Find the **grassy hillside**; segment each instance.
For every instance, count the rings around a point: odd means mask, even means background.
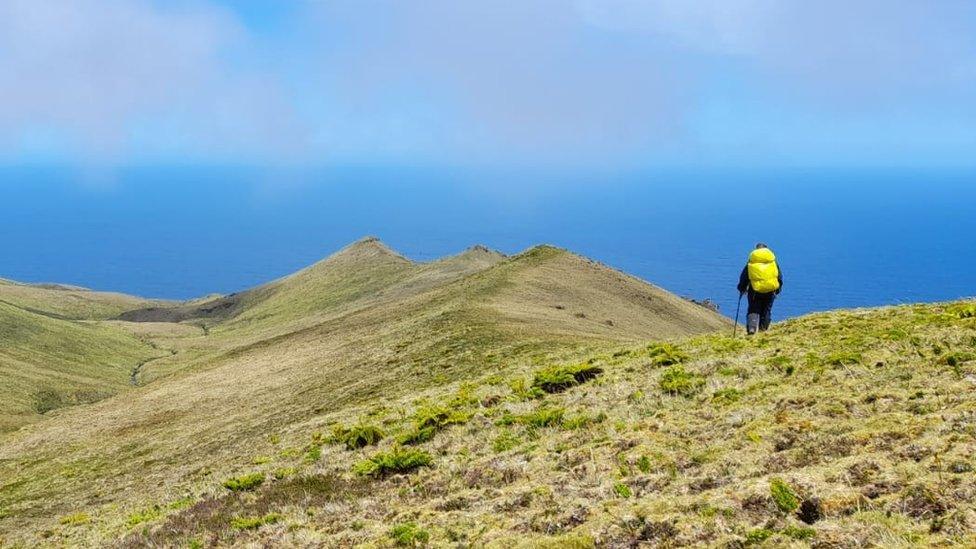
[[[113,318],[127,311],[146,307],[156,303],[162,303],[116,293],[97,292],[75,287],[51,284],[41,285],[24,284],[0,279],[0,301],[11,305],[56,318],[80,320],[96,320]]]
[[[752,340],[710,334],[669,344],[642,344],[564,362],[541,361],[391,400],[375,400],[336,410],[326,409],[308,422],[262,431],[263,440],[177,481],[163,481],[150,466],[159,456],[152,452],[140,456],[145,477],[131,485],[140,494],[120,504],[99,480],[99,500],[68,497],[59,521],[47,521],[47,542],[99,543],[124,535],[124,546],[239,545],[327,546],[466,545],[549,547],[632,546],[636,544],[727,546],[907,547],[937,545],[972,546],[976,541],[976,478],[973,473],[976,444],[976,303],[960,303],[819,314],[787,322]],[[16,478],[2,490],[12,539],[33,539],[15,528],[30,515],[21,487],[32,481],[14,473],[31,460],[6,451],[4,478]],[[66,461],[44,474],[85,474]],[[28,464],[29,475],[42,471]]]
[[[144,361],[159,355],[159,351],[128,333],[86,322],[54,318],[19,308],[5,302],[0,302],[0,432],[10,430],[66,406],[97,401],[123,390],[129,385],[132,370]]]
[[[428,392],[453,391],[457,383],[490,375],[501,376],[638,341],[706,332],[729,324],[718,315],[623,274],[554,248],[539,247],[509,259],[478,246],[452,258],[426,264],[414,264],[368,238],[301,272],[256,289],[223,299],[221,312],[189,310],[194,307],[212,307],[217,299],[179,305],[180,315],[166,319],[164,307],[123,319],[158,322],[111,321],[102,327],[131,332],[170,354],[146,364],[137,375],[138,386],[121,397],[74,409],[0,439],[0,536],[30,544],[42,538],[97,545],[125,532],[116,525],[94,527],[96,509],[112,507],[125,524],[142,522],[127,515],[135,509],[179,499],[252,462],[272,463],[282,451],[295,461],[311,460],[317,450],[305,448],[310,431],[327,430],[335,418],[369,407],[382,414],[387,404],[409,402]]]

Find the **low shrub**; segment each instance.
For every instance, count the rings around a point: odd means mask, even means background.
[[[358,475],[380,477],[395,473],[406,473],[422,467],[430,466],[433,461],[429,453],[420,450],[395,447],[387,452],[381,452],[355,465],[353,471]]]
[[[408,547],[416,547],[427,543],[430,537],[428,532],[412,522],[400,524],[395,526],[390,530],[389,535],[397,546]]]
[[[684,396],[692,396],[701,390],[705,383],[705,378],[699,375],[685,371],[684,366],[678,365],[666,369],[662,374],[659,383],[662,390],[668,394]]]
[[[558,393],[593,379],[603,373],[603,369],[594,365],[583,363],[584,364],[550,366],[536,372],[533,382],[533,386],[547,393]]]
[[[248,530],[260,528],[262,526],[279,522],[283,517],[277,513],[269,513],[269,514],[257,517],[238,517],[231,519],[230,526],[236,530]]]
[[[244,476],[228,479],[222,484],[225,488],[233,492],[238,492],[255,490],[263,484],[265,480],[265,475],[262,473],[253,473]]]

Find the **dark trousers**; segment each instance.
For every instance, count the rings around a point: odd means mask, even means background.
[[[758,331],[767,331],[771,322],[771,313],[776,294],[772,293],[763,294],[750,291],[748,294],[748,305],[747,332],[752,335]]]

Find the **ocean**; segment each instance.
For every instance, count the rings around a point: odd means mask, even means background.
[[[57,282],[158,298],[183,299],[241,290],[297,270],[366,235],[375,235],[407,257],[426,262],[480,243],[510,254],[539,243],[549,243],[583,254],[687,297],[713,300],[727,316],[735,313],[737,277],[749,252],[759,240],[768,244],[778,256],[786,283],[774,310],[774,320],[829,309],[947,300],[976,295],[976,173],[948,171],[820,169],[764,170],[671,170],[619,173],[558,173],[542,170],[474,170],[410,167],[349,167],[309,170],[226,167],[141,167],[107,171],[70,168],[11,167],[0,169],[0,277],[28,282]]]

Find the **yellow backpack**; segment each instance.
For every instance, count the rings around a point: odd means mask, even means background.
[[[780,287],[779,278],[779,271],[774,253],[769,248],[760,248],[755,250],[750,254],[748,264],[748,274],[752,289],[757,293],[765,294],[777,291]]]

